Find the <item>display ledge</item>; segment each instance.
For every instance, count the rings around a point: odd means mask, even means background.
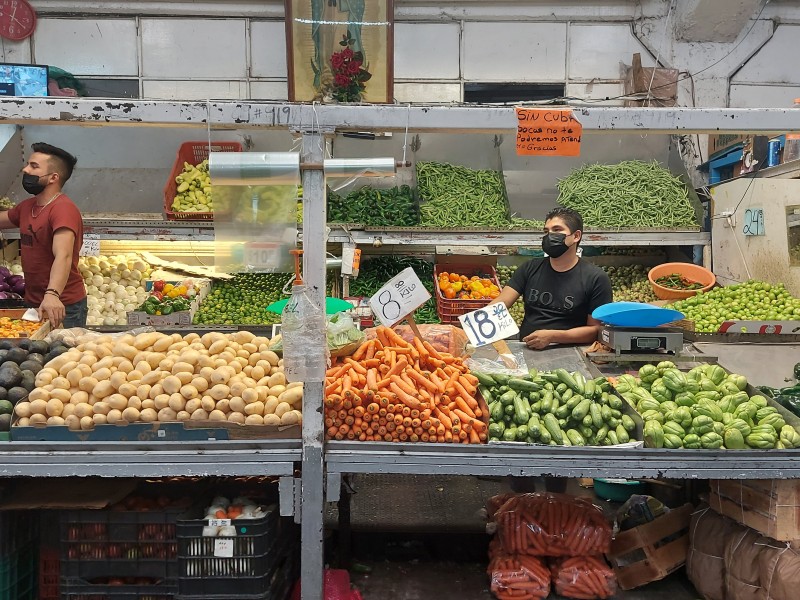
[[[531,247],[540,245],[541,230],[525,230],[513,231],[498,229],[442,229],[420,228],[393,228],[353,229],[331,224],[328,242],[353,243],[360,245],[457,245],[516,246]],[[651,229],[647,230],[603,231],[585,231],[581,242],[585,246],[674,246],[709,245],[711,240],[710,233],[693,230],[664,230]]]
[[[492,444],[475,446],[413,443],[327,442],[325,459],[328,473],[376,473],[429,475],[528,476],[549,475],[563,477],[579,477],[729,479],[800,479],[800,450],[746,450],[738,451],[630,449],[615,449],[600,447],[559,447]]]
[[[206,442],[82,442],[0,442],[0,477],[86,477],[90,476],[111,477],[241,476],[287,476],[293,474],[295,465],[302,459],[301,440],[249,440]]]

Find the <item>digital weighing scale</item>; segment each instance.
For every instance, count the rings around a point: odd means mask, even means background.
[[[683,350],[683,330],[679,328],[661,327],[656,328],[605,326],[601,329],[599,338],[602,343],[611,349],[616,356],[624,354],[667,354],[676,356]]]

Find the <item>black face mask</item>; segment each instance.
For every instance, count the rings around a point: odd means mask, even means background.
[[[24,173],[22,180],[22,186],[25,191],[33,195],[37,195],[41,193],[47,186],[40,183],[41,176],[38,176],[31,174]]]
[[[570,247],[565,243],[566,235],[567,234],[550,232],[544,235],[542,239],[542,249],[547,255],[553,258],[557,258],[565,254]]]

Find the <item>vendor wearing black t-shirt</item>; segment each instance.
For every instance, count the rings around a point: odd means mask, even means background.
[[[578,257],[577,250],[582,236],[583,222],[581,215],[574,210],[563,208],[556,208],[546,215],[542,247],[547,257],[530,260],[519,267],[498,296],[497,302],[503,302],[508,308],[522,295],[525,309],[523,322],[520,328],[520,339],[531,349],[541,350],[552,344],[574,344],[587,345],[596,341],[600,323],[591,317],[591,313],[600,306],[612,302],[612,291],[610,279],[602,269]]]

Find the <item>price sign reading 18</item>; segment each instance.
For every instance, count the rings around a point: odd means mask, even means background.
[[[422,284],[411,267],[405,269],[388,282],[374,295],[370,299],[369,303],[373,312],[384,326],[391,326],[401,320],[427,301],[431,296]]]
[[[459,316],[461,324],[471,343],[476,347],[480,347],[519,334],[519,329],[504,304],[499,303]]]

